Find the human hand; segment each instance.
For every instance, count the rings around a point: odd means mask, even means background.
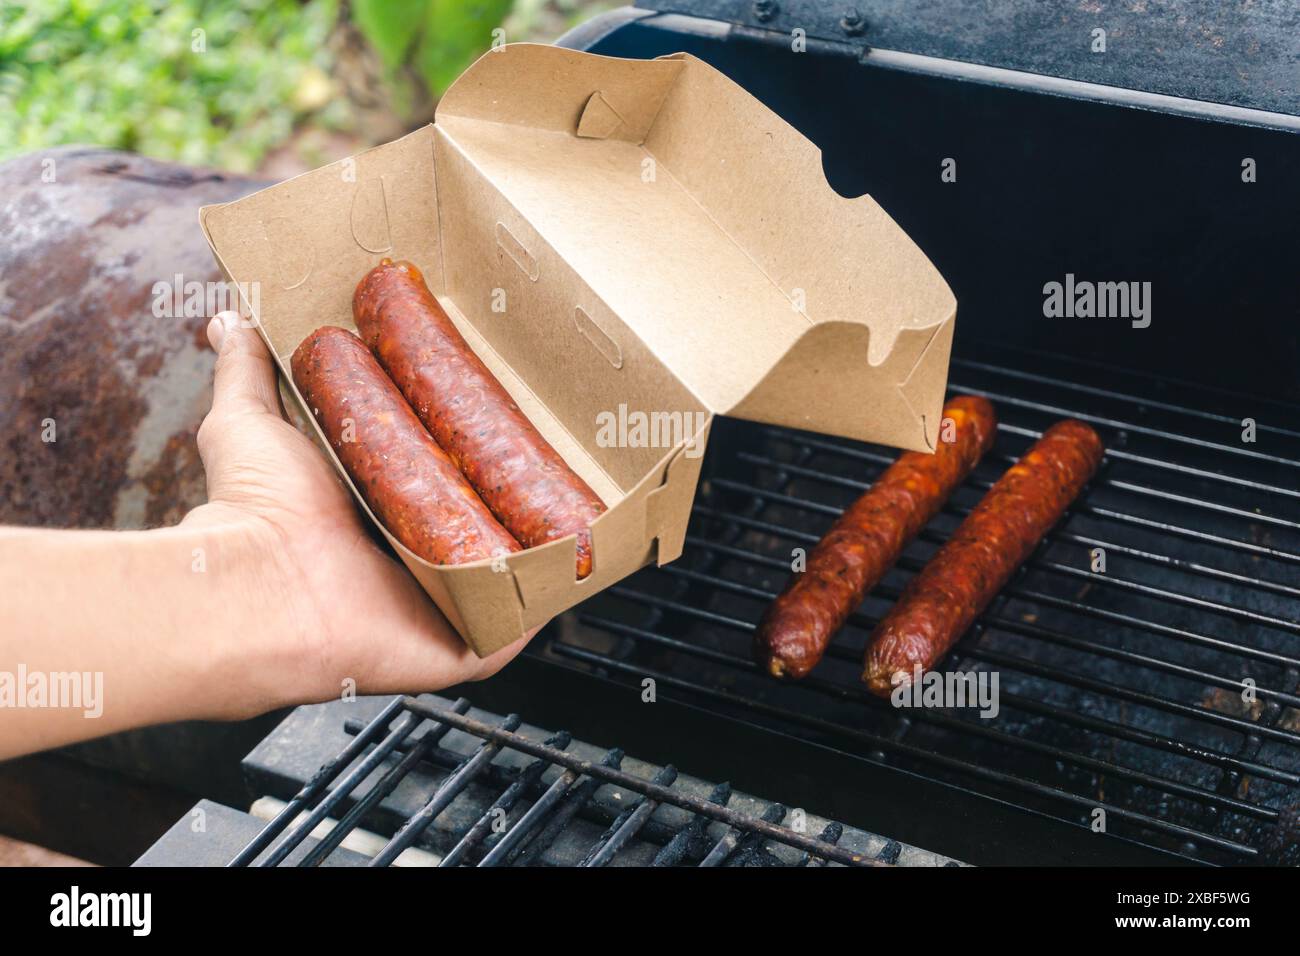
[[[351,498],[319,450],[283,417],[273,361],[258,333],[231,311],[214,318],[208,328],[209,341],[218,353],[212,408],[198,432],[198,447],[206,472],[209,502],[188,514],[181,525],[216,535],[220,550],[247,564],[237,578],[248,591],[228,600],[252,602],[253,633],[237,637],[262,643],[249,661],[266,662],[269,647],[272,674],[249,675],[246,693],[231,700],[237,717],[275,706],[337,697],[351,678],[358,692],[372,693],[428,691],[494,674],[521,650],[533,633],[482,660],[468,648],[405,568],[373,543]]]

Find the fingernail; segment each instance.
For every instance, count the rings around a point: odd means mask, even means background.
[[[229,332],[238,321],[238,314],[232,311],[223,311],[212,318],[207,329],[207,337],[214,351],[219,352]]]
[[[224,328],[219,316],[214,316],[210,321],[206,330],[206,335],[212,349],[216,352],[220,352],[221,344],[224,337]]]

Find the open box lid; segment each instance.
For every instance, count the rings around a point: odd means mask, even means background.
[[[285,393],[301,402],[289,376],[290,356],[305,336],[324,324],[352,327],[351,299],[358,280],[384,256],[414,261],[468,342],[544,436],[610,507],[591,524],[596,567],[586,579],[576,579],[573,535],[511,555],[503,561],[438,567],[413,554],[376,520],[390,544],[477,654],[486,655],[646,564],[671,562],[682,551],[712,411],[925,451],[937,442],[955,310],[953,295],[921,252],[870,198],[844,199],[828,188],[816,148],[709,65],[685,55],[649,61],[612,59],[551,46],[508,45],[481,57],[442,98],[434,125],[225,205],[203,207],[199,220],[224,274],[234,283],[286,378]],[[594,425],[615,408],[666,412],[691,428],[668,444],[623,440],[607,445]],[[314,421],[315,434],[371,519],[376,518]],[[526,303],[521,312],[492,309],[499,292],[501,300]]]
[[[603,302],[711,411],[919,450],[935,447],[956,309],[952,292],[923,253],[870,197],[839,197],[826,181],[817,147],[713,67],[684,53],[649,61],[609,58],[545,45],[514,44],[486,53],[457,80],[438,105],[436,132],[490,181]],[[602,328],[580,315],[580,328],[611,356],[621,354],[618,328]]]
[[[445,296],[446,237],[459,224],[446,220],[448,171],[433,168],[452,159],[516,212],[547,250],[512,247],[520,240],[498,221],[499,246],[536,282],[538,261],[561,262],[582,283],[584,300],[556,304],[623,376],[638,374],[620,361],[648,349],[711,412],[918,450],[932,450],[937,439],[955,317],[955,298],[933,265],[871,197],[843,198],[829,188],[817,147],[720,72],[685,53],[653,60],[618,59],[538,44],[509,44],[485,54],[457,80],[439,103],[435,125],[224,206],[204,207],[199,218],[216,256],[230,279],[259,286],[261,328],[283,365],[301,338],[324,320],[350,325],[350,290],[382,253],[415,260],[438,295]],[[454,294],[448,308],[472,342],[493,346],[473,333],[475,308],[457,309]],[[508,379],[515,372],[504,358],[488,364]]]

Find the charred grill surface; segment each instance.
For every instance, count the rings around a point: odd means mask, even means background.
[[[717,422],[683,557],[665,568],[649,568],[586,603],[536,651],[620,682],[656,678],[660,694],[1005,800],[1087,828],[1104,813],[1105,832],[1211,863],[1298,862],[1294,812],[1300,797],[1300,449],[1297,409],[1186,383],[1141,378],[1052,356],[967,347],[953,359],[950,393],[985,395],[998,408],[999,432],[995,447],[836,636],[820,666],[796,686],[771,680],[749,658],[753,628],[789,573],[792,548],[809,548],[897,455],[888,449],[730,420]],[[984,719],[973,709],[897,708],[868,694],[858,679],[865,640],[911,578],[1001,474],[1054,422],[1070,416],[1094,427],[1108,448],[1102,467],[1062,520],[943,662],[940,669],[999,675],[999,712]]]

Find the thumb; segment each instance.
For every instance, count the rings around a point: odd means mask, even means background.
[[[276,381],[276,367],[266,347],[255,329],[234,311],[226,311],[214,316],[207,328],[209,342],[218,354],[215,369],[212,411],[219,414],[263,412],[280,416],[280,404]]]

